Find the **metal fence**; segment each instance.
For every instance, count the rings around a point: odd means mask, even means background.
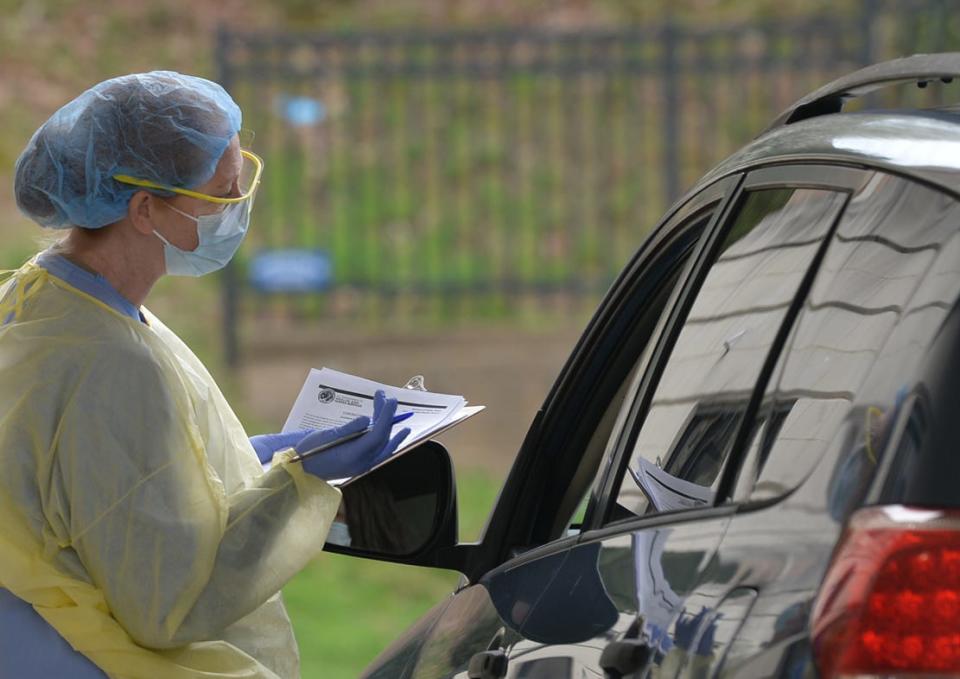
[[[579,303],[591,307],[664,210],[707,169],[754,136],[789,103],[836,76],[870,62],[916,52],[948,50],[960,37],[960,19],[946,0],[837,2],[834,15],[706,28],[668,20],[656,27],[576,33],[514,31],[318,34],[220,32],[217,47],[218,76],[244,109],[244,126],[256,132],[254,147],[267,161],[247,248],[224,277],[227,357],[237,358],[236,328],[240,315],[261,314],[421,318],[498,317]],[[256,253],[279,248],[315,252],[328,267],[312,286],[323,293],[266,293],[248,281]]]

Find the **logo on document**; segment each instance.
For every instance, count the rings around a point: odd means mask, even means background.
[[[334,401],[336,396],[336,390],[326,387],[321,389],[318,395],[318,400],[322,403],[330,403]]]

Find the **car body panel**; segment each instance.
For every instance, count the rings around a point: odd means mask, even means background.
[[[954,194],[960,191],[960,115],[946,112],[882,113],[865,112],[828,115],[773,129],[744,147],[707,173],[690,192],[692,194],[721,177],[753,168],[791,163],[813,163],[846,164],[885,170],[929,183]]]
[[[375,662],[368,666],[360,676],[364,679],[389,679],[409,677],[420,657],[422,649],[429,640],[436,625],[444,616],[448,608],[457,598],[456,593],[452,593],[424,614],[378,655]]]
[[[599,672],[601,656],[609,644],[625,639],[646,639],[656,650],[651,666],[675,662],[676,634],[701,610],[703,597],[695,591],[705,572],[713,566],[714,555],[730,520],[721,509],[714,518],[674,523],[667,526],[626,530],[598,541],[585,542],[571,550],[565,568],[529,615],[530,620],[551,621],[533,628],[528,624],[519,629],[523,637],[510,651],[509,677],[527,677],[542,667],[550,667],[554,677],[577,677],[579,671]]]
[[[361,676],[367,679],[428,679],[465,673],[471,658],[492,644],[498,648],[500,638],[512,643],[514,637],[508,636],[485,587],[479,584],[465,587],[454,594],[444,604],[442,610],[432,610],[396,642],[378,656],[376,660]]]

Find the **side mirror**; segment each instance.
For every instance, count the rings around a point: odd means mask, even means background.
[[[325,547],[326,551],[382,560],[424,565],[436,565],[436,555],[454,547],[457,541],[456,491],[451,460],[445,448],[435,441],[430,441],[399,456],[365,476],[341,486],[345,522],[349,530],[349,544],[338,544],[337,532],[331,532]]]

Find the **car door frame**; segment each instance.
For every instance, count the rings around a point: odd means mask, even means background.
[[[622,309],[639,306],[637,300],[643,300],[645,289],[659,289],[663,273],[650,280],[649,269],[672,243],[683,229],[692,226],[691,218],[715,205],[707,224],[693,242],[691,255],[681,264],[681,271],[664,309],[667,314],[701,254],[706,235],[715,227],[718,215],[723,214],[727,203],[736,192],[741,175],[733,173],[695,188],[673,207],[656,226],[611,286],[565,364],[542,406],[537,412],[496,502],[480,542],[455,548],[460,551],[458,565],[468,582],[475,582],[488,572],[530,550],[542,556],[542,547],[554,543],[558,536],[549,534],[551,527],[543,517],[550,515],[550,508],[561,504],[582,452],[579,446],[570,446],[565,450],[558,442],[567,443],[576,436],[577,423],[572,415],[590,394],[585,386],[596,382],[597,359],[618,339],[616,327],[624,322]],[[663,327],[662,315],[646,343],[655,342]],[[563,454],[550,456],[542,453],[549,449],[563,450]],[[625,336],[630,330],[621,328],[618,336]],[[605,475],[602,462],[596,474]]]
[[[672,522],[722,516],[738,510],[732,496],[737,476],[748,452],[749,425],[758,411],[768,382],[800,311],[809,293],[832,237],[848,206],[850,196],[872,175],[873,169],[862,165],[844,162],[832,163],[822,161],[793,161],[745,168],[734,192],[726,198],[723,208],[715,217],[696,256],[693,269],[682,283],[677,302],[670,310],[666,328],[659,336],[648,366],[635,391],[626,397],[630,410],[620,430],[613,433],[617,440],[602,476],[598,476],[583,524],[582,541],[598,539],[613,533]],[[847,194],[847,202],[834,218],[800,283],[763,364],[729,457],[725,460],[713,506],[663,514],[655,514],[610,524],[609,519],[632,450],[649,409],[652,398],[676,340],[727,232],[738,211],[746,192],[772,188],[821,189]]]

